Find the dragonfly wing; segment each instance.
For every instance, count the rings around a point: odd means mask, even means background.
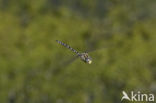
[[[54,74],[58,74],[59,73],[65,68],[75,61],[79,56],[74,56],[76,57],[71,58],[68,60],[62,62],[57,66],[52,69],[52,71]]]
[[[108,47],[102,47],[104,48],[95,49],[91,49],[86,51],[86,53],[95,52],[97,51],[106,49]]]

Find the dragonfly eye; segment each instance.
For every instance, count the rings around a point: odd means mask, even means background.
[[[89,58],[86,58],[86,62],[89,64],[93,63],[91,62],[93,61]]]

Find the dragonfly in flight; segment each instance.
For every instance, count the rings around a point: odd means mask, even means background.
[[[69,49],[77,55],[80,59],[86,63],[91,64],[92,63],[92,59],[88,54],[87,52],[81,53],[79,53],[79,52],[68,45],[58,40],[56,40],[56,42]]]

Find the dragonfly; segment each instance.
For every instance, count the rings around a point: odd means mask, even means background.
[[[63,46],[67,48],[76,54],[77,58],[78,57],[84,62],[88,64],[91,64],[92,63],[92,59],[87,52],[83,52],[81,53],[74,49],[70,46],[69,45],[58,40],[56,40],[56,42]]]

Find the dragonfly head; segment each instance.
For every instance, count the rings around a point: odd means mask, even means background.
[[[92,63],[92,59],[91,58],[88,54],[89,53],[85,53],[85,61],[86,63],[91,64]]]
[[[92,63],[92,59],[91,58],[87,58],[85,59],[86,63],[91,64]]]

